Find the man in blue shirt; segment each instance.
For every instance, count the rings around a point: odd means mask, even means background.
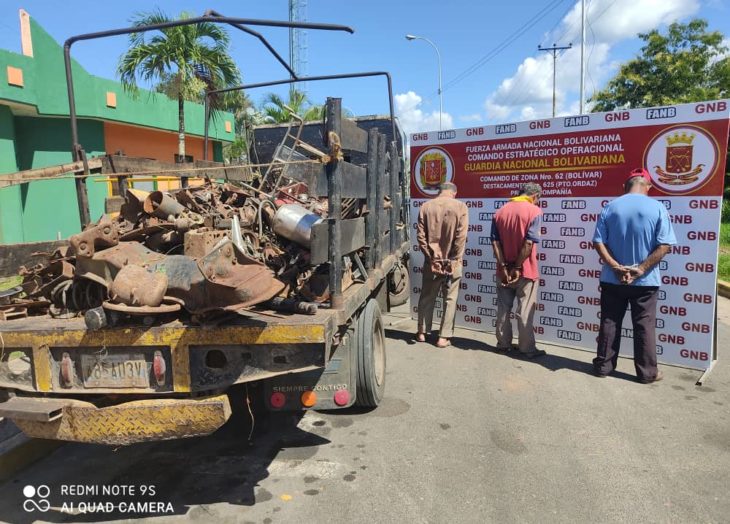
[[[657,293],[660,283],[659,262],[670,250],[670,246],[676,244],[676,238],[666,208],[659,202],[647,196],[652,185],[650,175],[645,169],[635,169],[629,175],[624,186],[625,194],[607,204],[600,215],[593,239],[597,252],[604,262],[600,279],[601,289],[601,321],[598,341],[597,356],[593,361],[595,374],[603,378],[615,370],[620,347],[622,321],[630,303],[633,327],[634,360],[637,377],[641,383],[651,383],[663,379],[663,374],[657,369],[656,344],[655,334]]]

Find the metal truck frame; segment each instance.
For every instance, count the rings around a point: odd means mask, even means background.
[[[263,383],[265,407],[274,410],[346,408],[354,404],[373,408],[379,404],[384,394],[386,359],[382,312],[389,307],[388,278],[408,256],[405,166],[394,141],[389,144],[377,130],[366,132],[341,116],[341,99],[329,98],[326,103],[325,136],[330,142],[322,145],[333,158],[317,174],[317,191],[328,199],[329,218],[313,231],[312,257],[329,264],[330,303],[312,316],[295,314],[286,316],[259,309],[248,309],[219,325],[190,325],[178,320],[154,326],[134,325],[88,330],[82,319],[36,317],[0,322],[0,390],[8,399],[0,405],[0,415],[11,419],[30,437],[116,445],[206,435],[224,425],[231,413],[230,388],[236,384]],[[128,28],[72,37],[65,44],[74,161],[87,161],[78,140],[69,47],[76,41],[207,21],[230,24],[261,39],[287,68],[294,78],[265,85],[327,78],[297,78],[263,38],[242,24],[353,31],[348,27],[228,18],[209,11],[204,17],[145,27]],[[149,384],[107,384],[86,380],[81,362],[91,357],[122,365],[129,362],[147,366]],[[346,220],[341,218],[342,198],[366,199],[367,216]],[[343,260],[348,257],[359,269],[360,279],[342,290]],[[89,223],[84,177],[77,181],[79,209],[83,224]],[[389,74],[377,72],[330,76],[337,79],[379,75],[386,77],[392,119],[392,94]],[[367,154],[367,166],[355,165],[345,160],[350,150]]]

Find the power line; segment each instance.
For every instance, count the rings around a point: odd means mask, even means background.
[[[471,75],[495,57],[544,18],[552,11],[566,0],[554,0],[539,11],[498,45],[451,80],[442,88],[442,92],[452,87]]]
[[[528,83],[523,83],[519,88],[508,95],[506,100],[500,105],[508,107],[516,105],[525,92],[530,86]],[[615,5],[616,0],[612,0],[608,5],[591,20],[590,17],[586,17],[589,27],[600,19],[609,9]],[[569,25],[555,41],[559,41],[576,28],[576,24],[574,23]],[[573,9],[574,5],[571,6],[562,18],[571,10]],[[589,2],[588,8],[592,7],[593,2]],[[593,50],[589,51],[589,60]]]
[[[526,83],[522,83],[517,90],[509,94],[507,99],[503,105],[508,106],[514,105],[524,95],[526,90],[531,86]],[[549,39],[551,32],[552,34],[574,7],[572,3],[561,15],[551,29],[547,32],[545,37],[541,43],[543,43]],[[574,28],[575,24],[570,24],[562,34],[553,40],[557,42],[560,41]]]

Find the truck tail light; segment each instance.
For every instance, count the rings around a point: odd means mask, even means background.
[[[160,351],[155,351],[153,361],[153,373],[157,383],[159,387],[165,384],[166,370],[166,363]]]
[[[272,394],[270,399],[270,403],[272,407],[277,409],[281,408],[285,405],[286,401],[286,396],[282,393],[277,391]]]
[[[70,357],[69,353],[64,352],[62,356],[61,364],[60,365],[62,381],[63,381],[63,387],[71,388],[73,384],[74,374],[74,365],[73,361]]]
[[[313,391],[304,391],[301,396],[301,402],[303,406],[308,408],[314,406],[317,401],[317,394]]]
[[[350,400],[350,396],[349,391],[342,389],[344,390],[338,390],[334,395],[334,401],[336,405],[340,406],[344,406],[348,404]]]

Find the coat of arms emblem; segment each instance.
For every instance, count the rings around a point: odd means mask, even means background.
[[[420,160],[420,165],[419,167],[421,182],[424,188],[435,188],[446,181],[447,169],[447,161],[443,154],[435,152],[423,156]]]
[[[693,156],[693,142],[695,138],[694,134],[683,132],[677,132],[666,137],[667,144],[666,149],[665,166],[654,165],[654,169],[659,182],[669,185],[676,186],[690,184],[698,180],[699,174],[703,171],[704,164],[699,164],[694,167],[692,166]]]

